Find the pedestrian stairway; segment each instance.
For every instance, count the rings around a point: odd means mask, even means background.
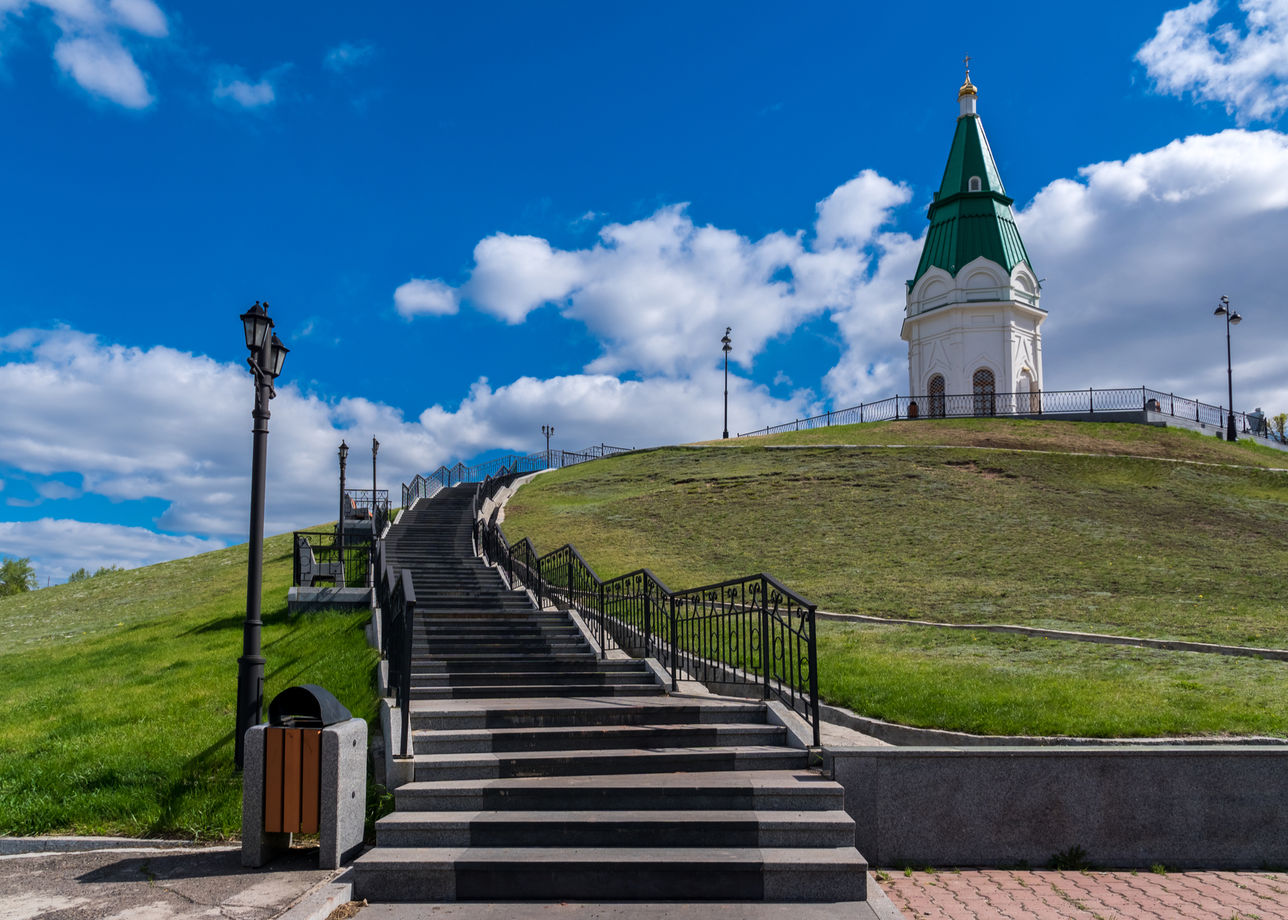
[[[536,609],[526,591],[507,589],[500,575],[474,555],[471,538],[473,485],[466,483],[417,502],[389,532],[385,551],[392,567],[410,569],[417,600],[410,714],[414,780],[395,790],[396,811],[377,823],[377,846],[356,861],[354,897],[375,901],[537,900],[620,901],[863,901],[866,891],[866,863],[854,847],[855,824],[843,809],[843,789],[807,768],[807,751],[788,745],[787,729],[770,723],[765,704],[721,697],[668,693],[644,661],[601,659],[566,612]]]

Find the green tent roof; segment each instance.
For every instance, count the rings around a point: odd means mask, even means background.
[[[942,182],[928,213],[931,223],[915,277],[909,283],[910,288],[932,265],[954,274],[981,255],[1002,266],[1009,272],[1021,262],[1028,262],[1027,254],[1015,224],[1011,198],[1007,197],[979,117],[969,113],[959,118]],[[979,177],[980,190],[971,191],[970,179]]]

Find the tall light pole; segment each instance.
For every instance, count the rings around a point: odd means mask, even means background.
[[[542,432],[545,437],[546,443],[546,456],[547,468],[551,467],[550,440],[555,431],[554,426],[542,425]]]
[[[727,440],[729,436],[728,427],[728,357],[731,350],[731,339],[730,337],[731,327],[726,327],[725,333],[721,340],[724,354],[724,419],[723,438]]]
[[[1228,296],[1222,295],[1219,305],[1214,311],[1214,315],[1225,317],[1227,348],[1227,367],[1229,407],[1227,425],[1226,440],[1233,443],[1237,438],[1235,418],[1233,407],[1231,346],[1230,326],[1240,324],[1242,316],[1230,307]]]
[[[376,491],[377,487],[377,453],[380,445],[377,439],[373,435],[372,442],[372,507],[371,511],[372,523],[373,529],[375,526]],[[373,532],[373,539],[379,535]]]
[[[269,401],[275,397],[274,379],[280,375],[288,350],[272,331],[274,325],[267,313],[268,304],[257,301],[242,317],[246,345],[251,355],[247,361],[255,381],[253,441],[246,612],[243,635],[243,654],[238,660],[238,677],[234,747],[235,769],[243,769],[246,730],[262,721],[265,660],[261,652],[263,556],[263,530],[269,410]]]
[[[343,439],[338,449],[339,459],[340,504],[338,524],[338,546],[340,581],[335,587],[340,588],[347,587],[347,574],[345,570],[345,558],[344,554],[345,542],[344,526],[345,518],[345,487],[346,465],[349,448]]]

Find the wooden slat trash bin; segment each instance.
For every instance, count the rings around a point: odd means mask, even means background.
[[[290,846],[293,834],[319,834],[319,866],[335,869],[362,849],[366,796],[366,721],[357,719],[324,688],[305,684],[282,692],[269,704],[269,724],[250,727],[246,734],[246,754],[243,781],[242,860],[244,866],[260,867],[277,852]]]
[[[321,754],[321,729],[303,729],[279,727],[270,727],[265,730],[264,831],[271,833],[317,834],[319,829]]]

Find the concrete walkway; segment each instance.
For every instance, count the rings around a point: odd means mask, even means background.
[[[63,838],[6,838],[8,855],[0,855],[0,920],[199,920],[267,920],[281,916],[315,886],[336,874],[317,868],[317,850],[298,851],[275,860],[263,870],[242,869],[239,846],[148,846],[149,841],[121,842],[135,845],[75,850],[76,841]],[[29,850],[44,847],[43,851],[20,853],[12,852],[25,844]]]
[[[1160,874],[1147,871],[1089,871],[946,870],[936,871],[890,872],[879,884],[908,920],[1072,920],[1288,920],[1288,873],[1203,871]]]

